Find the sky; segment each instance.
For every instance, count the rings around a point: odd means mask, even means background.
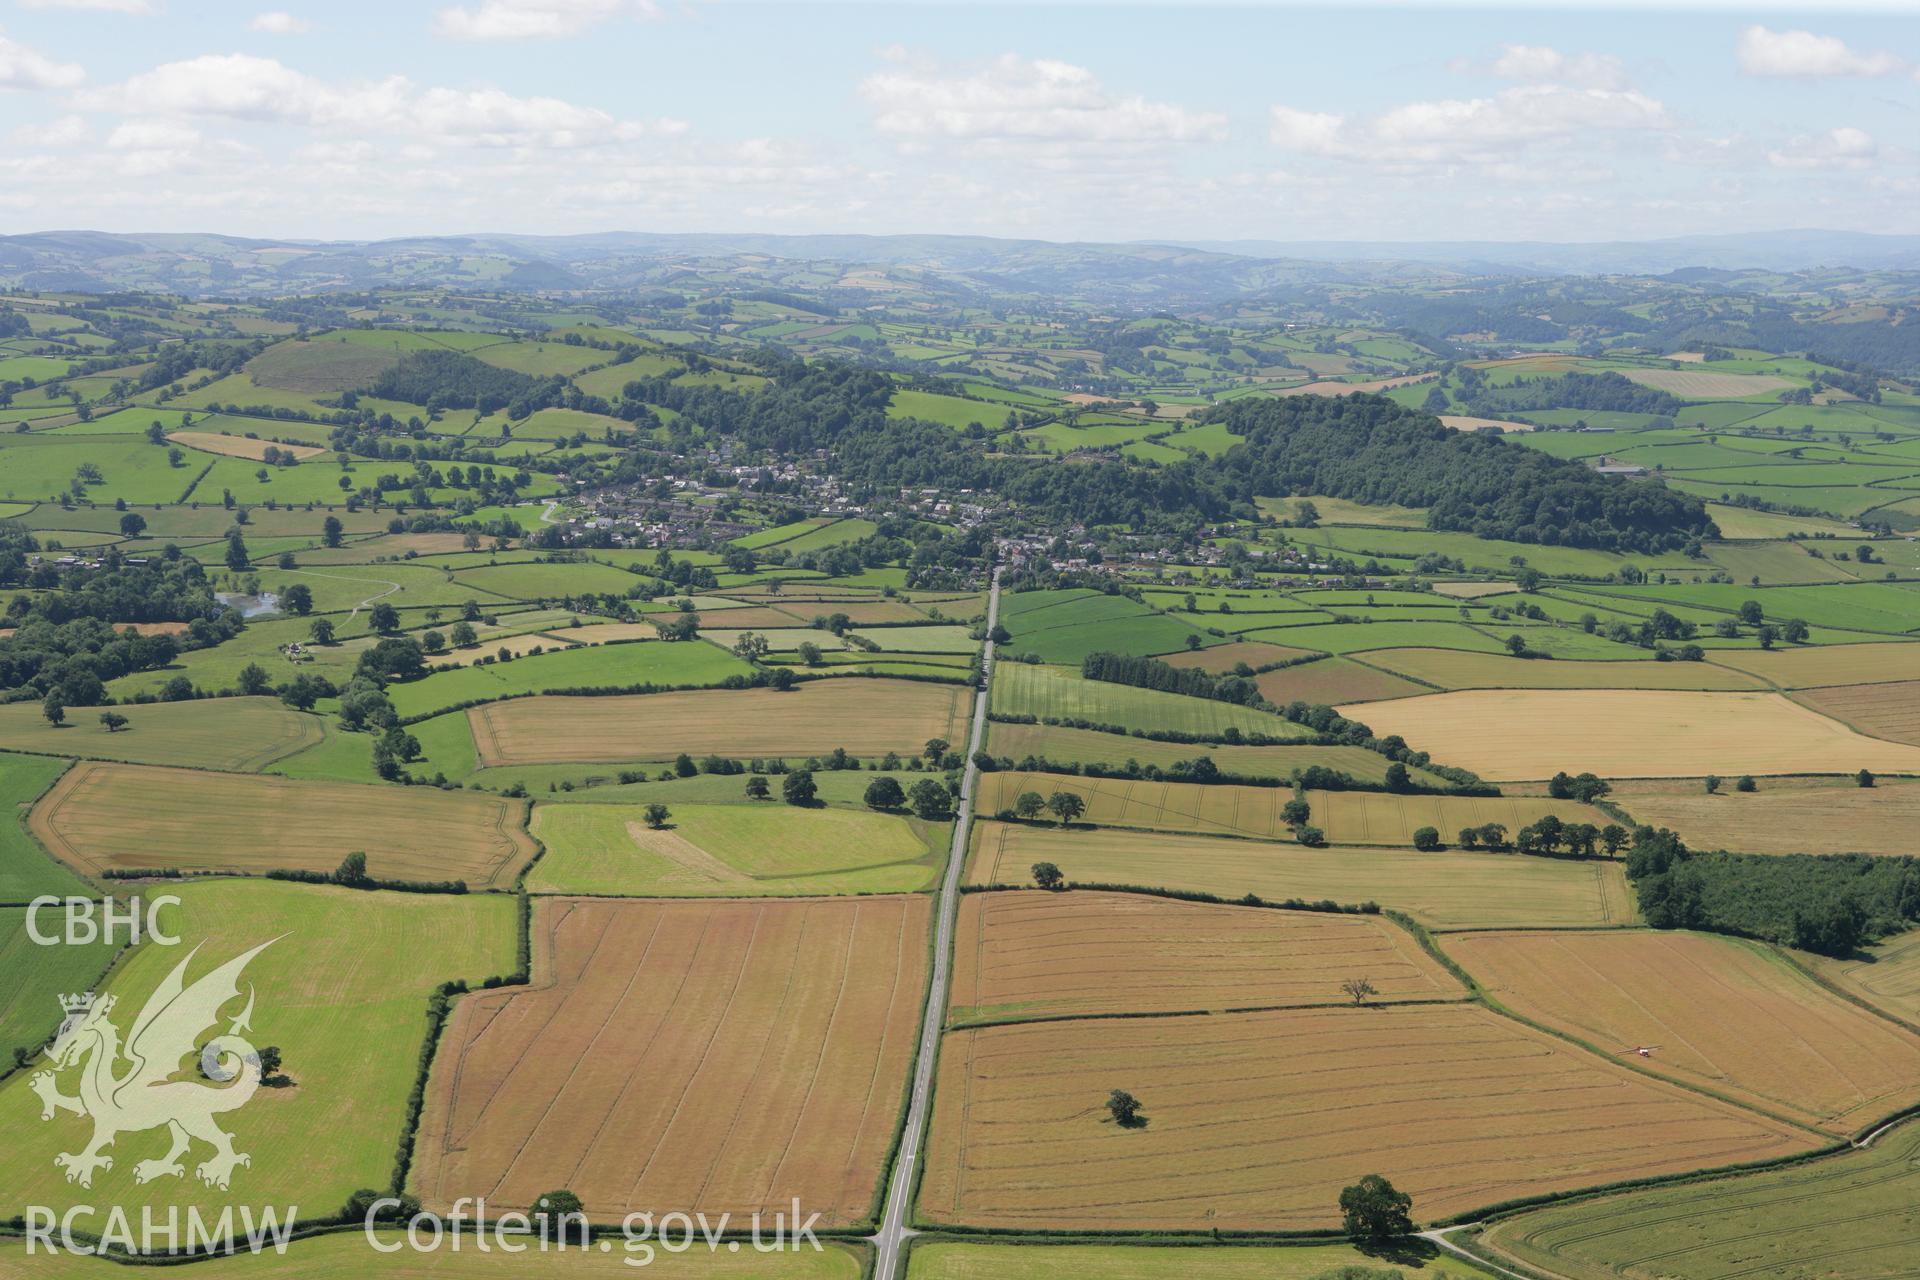
[[[0,233],[76,228],[329,239],[488,232],[954,233],[1069,240],[1601,240],[1804,227],[1920,233],[1920,0],[1863,0],[1847,6],[1617,3],[1607,8],[1348,2],[1334,8],[1290,3],[753,3],[714,0],[265,0],[0,0]]]

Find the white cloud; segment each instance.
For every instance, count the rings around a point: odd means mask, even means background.
[[[1856,170],[1870,168],[1879,155],[1878,144],[1869,133],[1854,127],[1839,127],[1819,134],[1797,136],[1768,154],[1769,163],[1778,168],[1801,170]]]
[[[20,0],[21,7],[33,9],[52,9],[76,11],[113,12],[132,14],[150,14],[156,11],[151,0]]]
[[[1637,91],[1582,88],[1551,84],[1529,84],[1504,90],[1490,97],[1423,101],[1402,104],[1364,121],[1277,106],[1272,109],[1271,141],[1286,150],[1388,163],[1440,163],[1463,160],[1495,165],[1510,160],[1512,147],[1571,138],[1584,133],[1666,129],[1671,125],[1663,104]]]
[[[296,35],[308,33],[313,26],[309,21],[284,11],[266,11],[258,14],[248,23],[249,30],[261,33],[280,35]]]
[[[176,122],[157,120],[134,120],[120,124],[107,136],[106,145],[112,150],[147,150],[161,148],[183,148],[193,146],[202,139],[199,131]]]
[[[440,10],[436,19],[436,31],[447,38],[468,41],[499,41],[559,38],[578,34],[594,26],[627,13],[642,17],[658,17],[658,9],[653,0],[485,0],[475,7],[453,6]]]
[[[77,64],[57,62],[0,34],[0,89],[44,90],[74,88],[84,79],[84,70]]]
[[[1057,60],[1024,58],[1010,52],[970,71],[946,71],[927,61],[915,61],[896,49],[885,53],[894,66],[866,77],[859,91],[873,111],[875,129],[908,143],[947,140],[1000,147],[1056,147],[1066,145],[1126,150],[1222,139],[1226,131],[1226,117],[1170,103],[1111,93],[1089,69]]]
[[[1756,24],[1743,30],[1736,45],[1736,59],[1741,72],[1755,76],[1807,78],[1824,77],[1867,77],[1887,75],[1901,71],[1906,64],[1898,56],[1882,51],[1863,53],[1854,50],[1839,38],[1819,35],[1803,30],[1775,31]]]
[[[20,125],[9,132],[8,141],[18,146],[52,148],[74,147],[89,140],[93,133],[84,119],[76,115],[66,115],[43,123]]]
[[[228,53],[164,64],[116,86],[83,96],[83,106],[152,116],[222,118],[251,123],[280,123],[342,132],[407,135],[470,145],[576,147],[598,140],[627,140],[651,134],[676,134],[686,127],[679,121],[625,122],[602,110],[547,97],[517,97],[495,88],[468,90],[434,87],[422,89],[399,75],[374,82],[327,82],[268,58]]]
[[[1611,55],[1588,53],[1570,55],[1552,47],[1508,43],[1500,46],[1498,54],[1489,63],[1456,58],[1449,66],[1455,72],[1485,75],[1507,80],[1537,83],[1556,83],[1588,88],[1621,89],[1627,86],[1626,71],[1620,59]]]

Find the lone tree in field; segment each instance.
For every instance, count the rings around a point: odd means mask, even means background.
[[[1723,782],[1719,776],[1710,774],[1705,777],[1704,782],[1705,792],[1710,795],[1717,794]]]
[[[383,602],[373,605],[370,611],[369,624],[374,631],[382,633],[390,633],[399,630],[399,616],[394,606]]]
[[[643,818],[649,829],[660,830],[666,828],[671,812],[666,804],[655,802],[647,805],[643,812]]]
[[[1059,890],[1065,887],[1065,877],[1056,864],[1048,861],[1034,863],[1031,869],[1032,877],[1037,887],[1046,890]]]
[[[1425,826],[1415,830],[1412,835],[1412,844],[1415,849],[1421,851],[1436,851],[1442,849],[1442,842],[1438,829],[1431,826]]]
[[[926,741],[923,748],[923,755],[928,763],[936,765],[946,754],[951,749],[951,745],[947,740],[935,737]]]
[[[357,851],[347,854],[331,877],[332,881],[336,884],[349,887],[368,887],[373,883],[367,869],[367,857],[365,853]]]
[[[1410,1215],[1411,1197],[1395,1189],[1389,1180],[1377,1174],[1371,1174],[1342,1190],[1338,1201],[1345,1231],[1354,1239],[1377,1241],[1412,1234],[1413,1225]]]
[[[745,794],[747,798],[755,800],[767,799],[770,793],[770,789],[767,777],[760,775],[752,775],[747,778],[745,785]]]
[[[898,781],[892,777],[883,775],[870,782],[865,790],[863,798],[865,804],[872,809],[882,811],[895,810],[903,806],[906,799],[905,794]]]
[[[327,618],[318,618],[313,621],[310,628],[310,635],[313,642],[318,645],[330,645],[334,643],[335,637],[335,624]]]
[[[1350,998],[1353,1004],[1358,1005],[1364,1004],[1368,998],[1377,994],[1377,990],[1366,976],[1346,979],[1340,987]]]
[[[563,1189],[544,1193],[536,1202],[533,1216],[539,1225],[538,1229],[543,1241],[565,1241],[570,1228],[577,1226],[580,1243],[584,1246],[588,1241],[588,1225],[582,1201],[575,1193]]]
[[[1872,788],[1875,784],[1875,776],[1870,770],[1863,768],[1855,775],[1855,781],[1860,788]]]
[[[277,1046],[268,1045],[259,1049],[260,1073],[262,1082],[277,1086],[292,1083],[282,1075],[283,1059],[282,1050]]]
[[[129,723],[128,717],[113,711],[107,711],[100,714],[99,721],[107,730],[110,734],[117,732]]]
[[[1047,800],[1047,809],[1055,815],[1063,828],[1084,813],[1084,801],[1075,793],[1063,791],[1056,791]]]
[[[943,821],[952,815],[952,797],[946,785],[931,778],[923,778],[915,783],[909,792],[908,799],[915,815],[925,821]]]
[[[57,728],[65,722],[66,703],[57,691],[50,691],[43,700],[42,705],[43,714],[49,724]]]
[[[1311,816],[1310,803],[1301,797],[1297,796],[1285,802],[1280,813],[1284,822],[1290,826],[1301,826],[1308,822]]]
[[[814,803],[817,792],[817,786],[811,770],[800,769],[786,775],[782,782],[782,797],[787,804],[797,806],[807,806]]]
[[[1116,1089],[1111,1091],[1106,1105],[1114,1122],[1122,1128],[1133,1128],[1142,1127],[1146,1121],[1139,1114],[1141,1102],[1126,1090]]]
[[[1017,796],[1013,806],[1016,817],[1029,821],[1037,817],[1046,807],[1045,798],[1035,791],[1025,791]]]

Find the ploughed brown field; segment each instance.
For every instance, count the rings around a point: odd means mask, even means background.
[[[1707,1088],[1804,1124],[1846,1135],[1920,1100],[1920,1036],[1828,991],[1766,947],[1734,939],[1669,931],[1472,933],[1446,938],[1446,950],[1497,998],[1523,1016],[1568,1033],[1657,1073]],[[1653,1049],[1646,1059],[1635,1053],[1642,1046]]]
[[[770,689],[714,690],[608,697],[543,696],[488,703],[468,711],[481,766],[663,759],[681,753],[720,753],[731,757],[825,755],[840,746],[857,755],[918,754],[929,738],[964,741],[971,691],[964,686],[877,678],[809,682],[782,693]]]
[[[433,1070],[417,1148],[417,1189],[427,1203],[443,1207],[459,1196],[481,1196],[500,1208],[525,1208],[546,1191],[564,1187],[577,1193],[596,1222],[643,1211],[765,1212],[790,1208],[793,1197],[830,1227],[868,1218],[901,1107],[927,976],[930,903],[923,895],[828,900],[676,902],[544,898],[536,906],[534,984],[462,997],[447,1027]]]
[[[1068,1014],[1200,1011],[1346,1003],[1343,981],[1364,975],[1376,987],[1378,1001],[1464,998],[1465,991],[1406,931],[1380,917],[1212,905],[1146,895],[1092,891],[970,893],[961,899],[955,947],[950,1017],[956,1022],[1050,1017]]]
[[[1434,1220],[1514,1197],[1775,1157],[1826,1145],[1814,1134],[1642,1074],[1480,1007],[1451,1004],[1362,1009],[1338,1008],[1142,1019],[1082,1019],[985,1027],[948,1033],[943,1044],[919,1214],[932,1221],[1005,1228],[1337,1228],[1339,1191],[1365,1173],[1380,1172],[1413,1196],[1418,1217]],[[1125,1088],[1141,1100],[1145,1126],[1123,1130],[1103,1105],[1113,1088]]]
[[[32,810],[28,825],[53,853],[90,875],[120,869],[263,872],[274,868],[332,872],[351,851],[367,854],[368,874],[381,880],[465,880],[472,889],[507,887],[537,848],[524,828],[525,802],[471,792],[382,786],[84,761],[67,771]]]

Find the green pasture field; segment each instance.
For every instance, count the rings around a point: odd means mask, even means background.
[[[925,824],[903,816],[827,806],[799,809],[775,799],[754,803],[671,804],[668,829],[655,832],[644,825],[644,807],[637,804],[565,804],[536,806],[531,829],[547,850],[528,876],[533,892],[666,896],[769,896],[918,891],[932,882],[937,858],[945,851],[945,825]]]
[[[1632,601],[1687,605],[1724,614],[1737,612],[1746,601],[1760,602],[1766,619],[1779,623],[1796,617],[1813,625],[1852,630],[1900,634],[1920,629],[1920,589],[1884,583],[1856,583],[1831,585],[1753,588],[1742,584],[1704,583],[1660,586],[1610,586],[1595,589],[1593,593]]]
[[[169,883],[181,905],[163,909],[164,927],[201,949],[190,963],[188,981],[262,943],[270,943],[246,969],[241,982],[256,993],[250,1036],[255,1044],[279,1046],[291,1087],[263,1091],[253,1104],[220,1117],[238,1151],[252,1155],[252,1165],[234,1170],[229,1191],[206,1188],[189,1168],[184,1176],[135,1185],[135,1166],[167,1151],[164,1132],[123,1133],[113,1148],[113,1168],[95,1173],[90,1189],[66,1182],[53,1157],[84,1147],[89,1127],[80,1119],[40,1122],[41,1105],[21,1073],[0,1084],[0,1122],[9,1134],[12,1155],[0,1172],[0,1205],[52,1205],[58,1212],[75,1203],[166,1207],[196,1205],[210,1222],[238,1194],[254,1204],[297,1205],[314,1218],[331,1213],[355,1188],[387,1186],[423,1039],[427,993],[439,981],[510,973],[516,962],[514,902],[504,894],[430,895],[364,891],[246,879]],[[116,968],[104,991],[120,999],[117,1025],[125,1029],[168,972],[187,958],[188,948],[147,944]],[[243,1002],[224,1001],[221,1032]],[[209,1149],[198,1143],[191,1160],[205,1159]],[[74,1072],[60,1082],[71,1091]]]
[[[1673,1280],[1719,1280],[1732,1274],[1852,1280],[1878,1280],[1907,1273],[1912,1263],[1911,1209],[1920,1193],[1920,1124],[1909,1121],[1864,1149],[1780,1168],[1697,1183],[1647,1189],[1549,1207],[1503,1219],[1484,1231],[1478,1243],[1499,1257],[1574,1280],[1656,1275]]]
[[[1141,765],[1164,768],[1202,756],[1210,758],[1221,771],[1255,777],[1290,778],[1298,770],[1317,765],[1334,769],[1364,781],[1383,783],[1389,762],[1384,756],[1360,747],[1303,745],[1297,746],[1245,746],[1168,743],[1115,734],[1056,726],[991,723],[988,728],[987,751],[996,757],[1010,757],[1018,767],[1029,756],[1060,764],[1098,764],[1116,768],[1134,760]],[[1434,785],[1445,785],[1418,770],[1409,770],[1416,778]]]
[[[680,686],[714,686],[730,676],[751,674],[751,666],[731,654],[707,644],[640,641],[563,650],[489,664],[446,669],[415,680],[388,685],[387,696],[402,719],[423,715],[463,704],[551,690],[645,685]]]
[[[24,755],[0,754],[0,903],[23,904],[40,895],[88,894],[87,884],[49,854],[27,831],[23,819],[36,801],[67,768],[67,761]]]
[[[247,363],[246,371],[257,384],[313,395],[335,395],[346,390],[363,388],[398,361],[400,354],[345,340],[340,334],[334,334],[311,340],[276,343]]]
[[[1898,499],[1899,492],[1891,489],[1856,486],[1799,486],[1776,483],[1751,482],[1738,484],[1703,479],[1696,475],[1682,473],[1667,477],[1668,487],[1711,501],[1725,501],[1739,494],[1783,507],[1810,508],[1844,520],[1858,517],[1875,508]]]
[[[856,518],[845,518],[802,533],[779,544],[784,551],[795,552],[815,551],[871,537],[878,529],[872,521]]]
[[[1368,653],[1366,664],[1444,689],[1499,688],[1631,688],[1753,690],[1766,687],[1758,678],[1705,662],[1660,662],[1647,659],[1643,650],[1635,650],[1640,660],[1538,660],[1452,650],[1413,648]],[[1538,639],[1543,629],[1535,628],[1520,633],[1531,643]]]
[[[276,762],[264,771],[294,778],[334,780],[372,784],[381,781],[372,764],[373,735],[339,730],[330,723],[324,740]],[[455,782],[472,775],[478,763],[469,719],[464,711],[445,713],[411,725],[405,730],[421,744],[421,757],[404,764],[409,773],[425,780],[440,774]]]
[[[523,342],[505,342],[487,345],[474,351],[475,357],[491,365],[539,377],[570,376],[590,366],[606,363],[611,357],[611,353],[588,347],[557,343]]]
[[[1224,422],[1213,422],[1177,430],[1158,438],[1155,442],[1171,448],[1194,451],[1206,456],[1219,456],[1233,446],[1242,442],[1244,437],[1232,433]]]
[[[1320,528],[1309,530],[1283,530],[1283,534],[1297,545],[1325,548],[1362,561],[1370,555],[1413,560],[1432,551],[1462,560],[1470,570],[1509,574],[1514,570],[1513,557],[1549,576],[1607,577],[1628,564],[1651,571],[1656,568],[1687,569],[1698,565],[1677,551],[1649,557],[1582,548],[1558,547],[1479,538],[1470,533],[1382,528]]]
[[[812,530],[835,522],[826,518],[812,518],[759,530],[734,539],[730,544],[752,550],[773,546]]]
[[[893,392],[888,408],[888,417],[898,419],[909,418],[922,419],[961,430],[976,422],[989,430],[1000,430],[1009,411],[1005,404],[996,405],[949,395],[902,389]]]
[[[468,780],[471,786],[505,790],[518,782],[543,803],[600,804],[640,806],[658,801],[670,805],[761,804],[744,795],[748,774],[697,774],[688,778],[659,776],[674,773],[661,759],[634,762],[509,766],[479,770]],[[886,770],[817,768],[814,773],[819,804],[865,811],[864,791],[879,776],[892,777],[905,791],[929,772],[906,769]],[[616,780],[625,769],[643,773],[649,780],[623,784]],[[805,767],[805,757],[787,757],[784,762],[790,769]],[[780,775],[767,774],[772,794],[778,796]]]
[[[1280,738],[1310,737],[1310,731],[1276,715],[1233,704],[1107,682],[1089,681],[1064,668],[1011,662],[998,665],[992,684],[991,703],[994,713],[1083,720],[1098,724],[1116,724],[1128,729],[1173,731],[1217,738],[1228,729]]]
[[[169,466],[168,449],[134,437],[81,438],[46,435],[0,434],[0,499],[38,501],[66,492],[82,464],[92,464],[102,474],[102,482],[84,486],[87,498],[111,506],[115,498],[143,504],[178,502],[203,467],[218,461],[215,456],[186,449],[183,466]]]
[[[1165,431],[1164,425],[1143,421],[1073,426],[1058,422],[1021,432],[1021,438],[1030,446],[1038,446],[1051,453],[1067,453],[1082,449],[1105,449],[1141,441]]]
[[[369,511],[315,510],[255,507],[249,511],[249,521],[242,531],[247,536],[311,536],[317,545],[324,520],[330,515],[340,520],[348,537],[384,530],[391,515]],[[235,523],[235,513],[223,508],[217,500],[197,505],[139,504],[132,508],[148,521],[147,537],[164,539],[221,538]],[[110,502],[66,510],[55,504],[39,504],[28,516],[28,524],[37,529],[81,529],[118,533],[120,514]]]
[[[119,950],[118,944],[109,945],[104,942],[41,944],[28,935],[25,906],[0,906],[0,970],[8,980],[0,986],[0,1053],[11,1067],[15,1049],[34,1049],[57,1030],[64,1015],[58,997],[93,989]],[[65,923],[59,912],[42,912],[36,924],[43,935],[60,936]]]
[[[631,573],[608,565],[588,561],[582,562],[541,564],[523,563],[483,564],[459,570],[454,580],[478,591],[505,598],[527,600],[548,599],[587,594],[609,594],[624,598],[628,591],[648,580],[645,575]]]
[[[1820,557],[1811,553],[1812,544],[1807,542],[1769,541],[1715,544],[1708,548],[1707,558],[1715,565],[1728,571],[1737,582],[1746,583],[1757,577],[1762,585],[1803,584],[1855,580],[1858,576],[1850,562],[1839,562],[1825,557],[1833,548],[1823,548]]]
[[[955,625],[936,625],[857,628],[851,633],[877,643],[883,652],[898,653],[954,654],[971,655],[980,647],[979,642],[972,639],[967,628]]]
[[[1165,653],[1187,648],[1187,636],[1197,634],[1207,643],[1204,630],[1183,620],[1156,614],[1123,596],[1111,595],[1080,589],[1023,593],[1002,599],[1001,622],[1014,636],[1004,647],[1012,655],[1034,654],[1048,662],[1077,663],[1090,653],[1101,651],[1143,654]]]
[[[1487,1272],[1429,1246],[1374,1249],[1343,1243],[1319,1243],[1282,1246],[1193,1247],[1143,1244],[1027,1244],[921,1239],[912,1244],[906,1280],[1050,1280],[1070,1276],[1082,1280],[1331,1280],[1350,1276],[1355,1280],[1369,1280],[1394,1274],[1404,1280],[1486,1280]]]

